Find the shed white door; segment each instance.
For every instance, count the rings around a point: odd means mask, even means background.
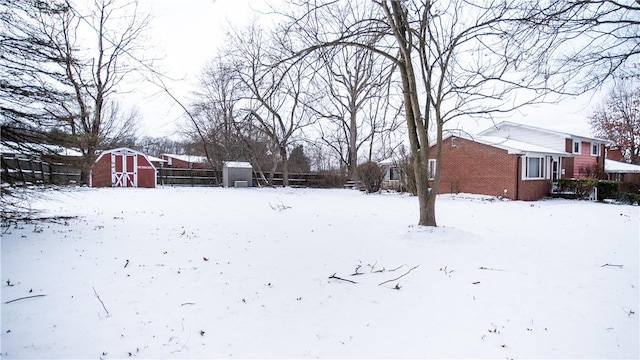
[[[137,154],[125,150],[122,150],[111,153],[112,182],[112,186],[117,187],[137,187]]]

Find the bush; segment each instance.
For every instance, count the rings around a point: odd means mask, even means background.
[[[569,193],[574,194],[576,199],[587,199],[597,185],[599,180],[595,179],[560,179],[557,181],[558,185],[558,189],[560,193]]]
[[[616,181],[603,180],[599,181],[597,186],[598,192],[598,201],[602,201],[605,199],[616,199],[620,190],[620,182]]]
[[[323,188],[342,188],[346,180],[346,176],[342,172],[334,170],[329,170],[321,173],[321,181],[320,186]]]
[[[358,179],[362,182],[362,186],[367,193],[373,193],[378,192],[381,188],[385,173],[383,168],[375,162],[367,162],[357,167],[357,175]]]

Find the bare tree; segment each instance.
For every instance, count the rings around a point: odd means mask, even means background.
[[[44,141],[48,132],[59,125],[54,117],[46,109],[61,102],[69,95],[65,90],[68,84],[63,72],[57,71],[57,65],[64,61],[58,56],[55,43],[51,42],[41,26],[40,19],[48,18],[70,11],[64,2],[33,2],[29,0],[18,0],[12,1],[0,0],[0,43],[1,47],[0,66],[0,115],[2,139],[12,141],[18,151],[23,150],[31,144]]]
[[[389,63],[381,60],[379,55],[364,48],[352,47],[344,47],[332,52],[321,52],[319,62],[325,65],[321,70],[324,75],[317,78],[316,90],[326,94],[319,105],[311,105],[325,121],[319,126],[321,140],[332,149],[345,165],[350,178],[354,178],[358,162],[358,153],[363,145],[369,144],[368,161],[372,161],[371,157],[377,135],[389,130],[385,122],[393,123],[393,112],[389,115],[389,93],[391,77],[393,70]]]
[[[295,61],[291,63],[280,61],[284,56],[283,51],[290,47],[286,37],[278,37],[272,33],[267,37],[262,35],[267,32],[254,24],[244,32],[234,34],[231,53],[234,63],[234,70],[245,91],[242,108],[246,128],[257,128],[268,137],[274,150],[271,174],[275,172],[278,162],[282,167],[283,185],[288,187],[288,155],[296,135],[300,130],[313,122],[313,117],[306,104],[313,102],[311,95],[307,90],[316,72],[309,70],[310,64],[303,61]]]
[[[65,78],[70,84],[73,96],[57,109],[53,110],[58,118],[66,122],[66,129],[72,137],[72,145],[82,150],[81,182],[88,184],[90,169],[96,157],[96,153],[104,144],[106,134],[103,130],[122,131],[114,129],[116,116],[104,116],[109,107],[117,105],[108,102],[120,89],[123,80],[143,68],[143,64],[135,57],[136,53],[144,48],[142,35],[149,22],[149,16],[140,16],[135,1],[123,3],[116,0],[95,0],[88,14],[81,14],[80,10],[72,8],[53,19],[43,19],[50,30],[49,35],[50,41],[56,44],[57,56],[65,60],[64,65]],[[90,33],[94,44],[84,44],[82,37]],[[128,126],[134,119],[130,118],[124,124]],[[83,45],[94,45],[87,48]]]
[[[55,44],[49,41],[40,24],[40,18],[48,18],[70,10],[66,3],[53,1],[43,2],[36,2],[29,0],[0,0],[0,137],[2,141],[3,152],[15,152],[39,158],[56,156],[52,148],[40,144],[51,142],[50,134],[57,126],[57,120],[46,109],[63,101],[68,95],[65,90],[67,83],[62,73],[56,70],[62,60],[57,55]],[[0,192],[0,218],[4,221],[14,218],[30,216],[32,211],[24,202],[19,190],[14,187],[25,183],[17,177],[7,175],[14,170],[20,171],[20,167],[8,161],[4,153],[0,160],[2,164],[2,186]],[[31,200],[30,195],[25,200]]]
[[[598,0],[584,1],[578,0],[552,1],[547,5],[539,5],[538,12],[529,19],[541,25],[539,29],[557,37],[561,40],[570,40],[570,46],[563,46],[567,41],[559,41],[553,51],[557,53],[557,58],[577,73],[577,84],[588,88],[604,82],[607,78],[616,77],[626,79],[631,78],[640,79],[640,1]]]
[[[204,145],[211,148],[210,154],[212,162],[216,168],[221,169],[224,161],[229,160],[246,160],[246,149],[234,123],[238,112],[236,108],[239,100],[238,88],[239,82],[235,76],[231,64],[225,62],[223,57],[217,57],[206,65],[201,74],[199,90],[196,94],[197,99],[191,106],[194,117],[190,125],[194,134],[198,127],[204,135]]]
[[[589,120],[595,135],[611,141],[620,148],[625,158],[634,164],[640,164],[640,87],[632,89],[628,82],[624,82],[612,89],[609,95],[597,109],[590,115]]]
[[[523,106],[557,99],[548,96],[588,90],[598,84],[583,85],[577,89],[569,89],[570,82],[580,70],[558,56],[559,51],[571,38],[571,29],[554,22],[544,6],[535,1],[495,0],[478,4],[464,0],[403,2],[382,0],[364,4],[359,2],[332,2],[319,5],[308,1],[295,1],[288,6],[288,14],[296,5],[300,11],[295,13],[282,31],[297,34],[299,43],[303,43],[296,55],[303,56],[322,48],[352,46],[365,48],[386,58],[397,68],[402,85],[403,102],[420,211],[419,225],[436,226],[435,201],[440,179],[443,130],[446,124],[454,119],[462,120],[480,117],[492,118],[498,114],[506,114]],[[377,7],[368,18],[357,18],[358,11],[344,26],[338,27],[330,20],[343,7],[351,8],[369,6]],[[435,180],[429,181],[429,158],[435,158],[437,162]],[[363,43],[362,38],[377,41]]]

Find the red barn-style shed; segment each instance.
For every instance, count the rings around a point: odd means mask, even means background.
[[[104,151],[100,154],[93,166],[91,172],[91,187],[134,187],[155,188],[157,183],[156,171],[155,167],[146,155],[134,150],[126,148],[119,148]]]

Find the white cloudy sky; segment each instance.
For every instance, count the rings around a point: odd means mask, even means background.
[[[260,7],[262,1],[238,0],[140,0],[141,10],[150,12],[154,16],[148,32],[150,47],[163,58],[158,64],[167,75],[178,80],[169,83],[174,92],[183,102],[188,103],[190,92],[195,90],[198,75],[205,64],[213,55],[219,47],[224,46],[224,33],[229,24],[242,24],[253,17],[253,8]],[[601,100],[599,94],[588,94],[575,99],[568,99],[559,104],[552,104],[526,108],[512,115],[509,120],[578,134],[589,135],[590,129],[586,117]],[[157,87],[135,84],[136,92],[127,95],[127,102],[138,106],[144,118],[140,131],[141,135],[161,136],[171,136],[176,134],[179,129],[178,123],[186,121],[178,105],[165,95],[157,93]],[[492,123],[486,122],[478,123],[471,121],[457,125],[472,134],[489,127]]]

